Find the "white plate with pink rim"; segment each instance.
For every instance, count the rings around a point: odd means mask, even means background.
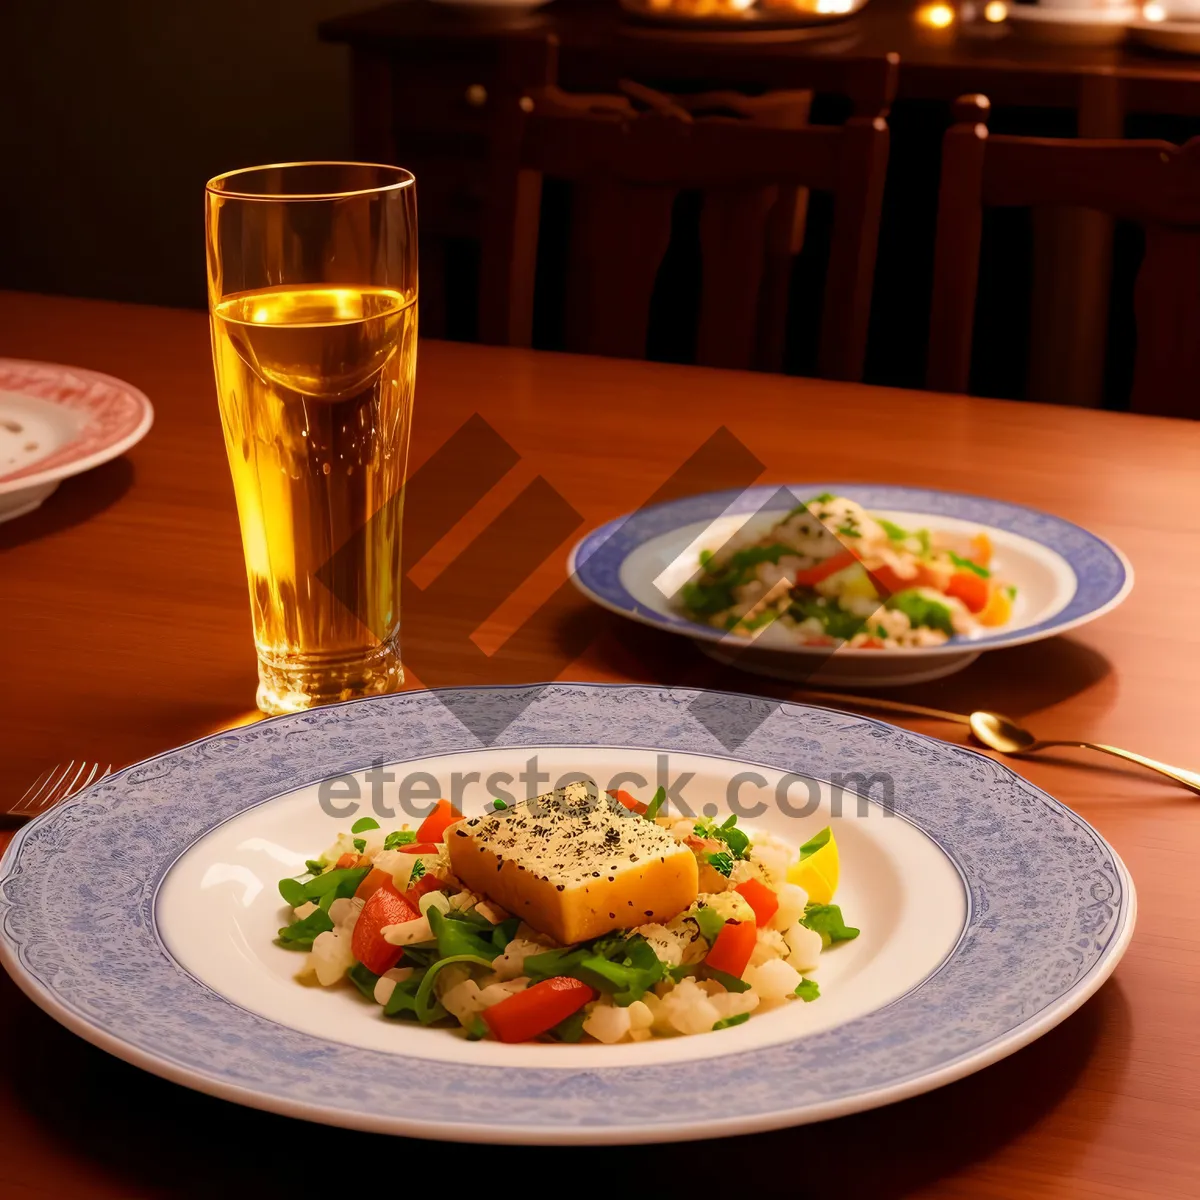
[[[35,510],[64,479],[109,461],[143,439],[154,418],[150,401],[141,391],[112,376],[81,368],[24,360],[0,359],[0,523]]]

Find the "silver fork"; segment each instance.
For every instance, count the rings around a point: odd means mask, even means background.
[[[0,816],[22,821],[30,820],[57,803],[68,798],[108,775],[112,769],[111,764],[103,767],[98,763],[72,760],[69,764],[51,768],[42,773],[15,804],[6,809],[0,809]]]

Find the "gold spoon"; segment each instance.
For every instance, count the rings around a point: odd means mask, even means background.
[[[1200,773],[1172,766],[1123,749],[1105,744],[1079,740],[1041,740],[1014,720],[996,712],[981,710],[965,715],[908,703],[877,698],[807,690],[807,695],[820,700],[932,717],[967,725],[976,739],[983,744],[1006,755],[1027,755],[1050,747],[1079,747],[1112,755],[1138,764],[1172,779],[1200,795]]]

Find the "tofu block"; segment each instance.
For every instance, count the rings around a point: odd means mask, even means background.
[[[636,814],[590,783],[577,783],[493,813],[463,821],[448,832],[447,843],[453,872],[474,892],[481,894],[563,945],[589,940],[611,931],[669,920],[696,900],[699,874],[694,854],[667,831]]]

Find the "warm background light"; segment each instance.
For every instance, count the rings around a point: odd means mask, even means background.
[[[996,23],[1002,22],[1007,18],[1008,12],[1008,7],[1004,0],[991,0],[986,5],[983,11],[984,18],[989,22]]]
[[[1142,14],[1144,19],[1151,22],[1161,22],[1165,20],[1167,14],[1163,5],[1156,3],[1145,4],[1142,10]]]
[[[954,10],[946,3],[935,3],[921,6],[917,11],[916,15],[919,22],[928,26],[940,29],[945,28],[952,24],[955,18]]]

